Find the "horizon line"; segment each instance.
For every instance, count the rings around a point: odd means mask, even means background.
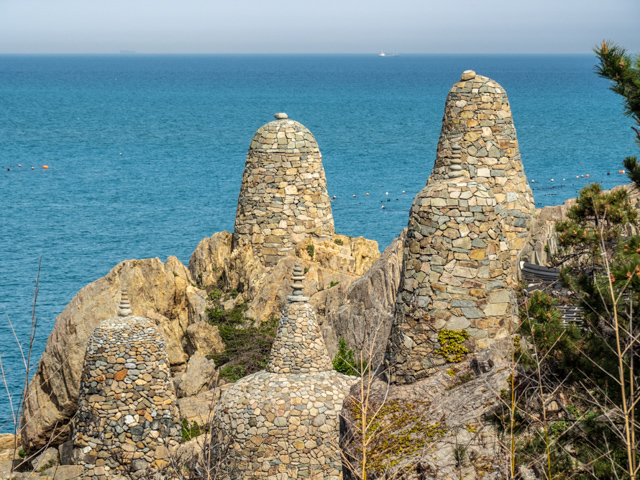
[[[31,55],[49,55],[53,56],[60,55],[131,56],[173,55],[171,56],[186,55],[263,55],[267,56],[272,55],[356,55],[379,56],[379,53],[373,52],[182,52],[178,53],[174,52],[139,52],[132,50],[121,50],[123,51],[105,52],[1,52],[0,55],[22,55],[26,56]],[[439,53],[429,52],[414,52],[408,53],[396,52],[392,52],[384,58],[392,58],[399,56],[432,55],[592,55],[593,51],[587,52],[486,52],[481,53],[475,52],[443,52]]]

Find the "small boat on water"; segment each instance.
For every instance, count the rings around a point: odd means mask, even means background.
[[[377,56],[382,57],[397,57],[398,55],[397,53],[393,53],[389,54],[381,50],[380,54]]]

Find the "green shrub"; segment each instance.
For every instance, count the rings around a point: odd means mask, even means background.
[[[309,256],[312,258],[314,257],[315,249],[314,245],[312,244],[308,245],[307,244],[306,250]]]
[[[333,368],[336,371],[343,374],[353,376],[360,376],[361,372],[365,372],[367,369],[367,363],[363,361],[361,365],[355,358],[355,352],[351,349],[349,349],[347,343],[343,338],[339,338],[338,351],[334,357],[332,362]]]
[[[435,353],[444,357],[448,363],[458,363],[462,361],[464,357],[464,355],[468,353],[468,349],[462,345],[468,337],[468,333],[465,329],[460,331],[443,329],[439,331],[438,336],[439,348],[435,350]]]
[[[181,425],[181,429],[182,441],[184,442],[188,441],[205,433],[207,429],[207,427],[203,425],[199,425],[196,421],[192,422],[190,426],[187,419],[182,419]]]

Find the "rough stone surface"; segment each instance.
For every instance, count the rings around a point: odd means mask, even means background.
[[[248,153],[239,196],[234,233],[234,247],[251,243],[257,257],[267,266],[274,266],[282,257],[291,253],[296,244],[308,237],[331,238],[334,233],[334,225],[321,156],[316,140],[308,129],[299,123],[288,119],[276,119],[260,128],[253,137]]]
[[[16,443],[16,439],[15,435],[7,433],[5,434],[0,434],[0,450],[12,449],[14,448]]]
[[[316,309],[318,321],[330,354],[335,353],[339,336],[363,338],[362,327],[359,322],[352,322],[356,328],[353,336],[346,326],[349,321],[345,316],[348,311],[361,318],[366,317],[377,324],[378,308],[385,308],[385,320],[391,313],[388,305],[395,302],[401,254],[398,258],[399,243],[395,242],[384,251],[392,252],[381,258],[377,242],[366,239],[335,235],[332,240],[323,241],[308,239],[298,245],[293,256],[283,257],[275,267],[266,268],[256,259],[252,246],[248,245],[231,250],[231,235],[224,232],[202,240],[190,260],[191,273],[194,278],[209,278],[212,282],[204,285],[216,285],[220,278],[224,279],[224,289],[240,291],[234,302],[238,305],[247,301],[248,307],[246,315],[260,323],[281,314],[289,294],[288,278],[294,265],[299,263],[309,270],[305,275],[304,288],[310,298],[310,302]],[[364,274],[371,271],[370,276],[363,276],[364,281],[356,289],[355,282]],[[309,256],[308,245],[314,245],[314,256]],[[219,258],[225,259],[218,263]],[[225,243],[219,240],[225,238]]]
[[[131,465],[137,475],[144,475],[163,448],[176,446],[180,438],[180,427],[175,392],[172,385],[165,339],[159,328],[146,318],[130,315],[125,317],[115,317],[101,322],[91,335],[87,346],[79,394],[78,410],[72,425],[74,449],[73,454],[74,464],[85,466],[84,475],[95,480],[109,479],[114,473],[123,472]]]
[[[397,301],[396,317],[388,344],[387,361],[391,381],[395,383],[411,383],[432,373],[438,368],[455,360],[456,355],[440,336],[448,331],[464,332],[468,336],[463,346],[471,352],[487,347],[492,341],[509,335],[515,316],[515,298],[513,290],[515,279],[510,253],[503,239],[502,216],[497,214],[496,201],[491,191],[483,185],[462,179],[458,181],[443,180],[426,187],[416,197],[411,210],[408,233],[405,243],[402,281]]]
[[[205,319],[206,292],[193,287],[193,281],[187,269],[174,257],[169,257],[164,265],[159,259],[129,260],[120,263],[104,277],[84,287],[72,300],[57,318],[35,375],[29,385],[24,408],[22,442],[24,449],[31,453],[53,439],[54,446],[65,441],[68,421],[76,411],[82,366],[89,336],[102,319],[116,316],[118,304],[112,300],[118,297],[123,287],[137,301],[132,305],[133,313],[153,320],[161,329],[167,341],[167,348],[170,362],[175,365],[185,364],[187,356],[181,345],[181,338],[188,325]]]
[[[211,236],[200,241],[191,256],[189,261],[188,268],[194,280],[200,285],[213,285],[217,284],[225,264],[226,259],[231,255],[232,247],[232,234],[228,232],[218,232]]]
[[[197,352],[204,356],[216,355],[224,352],[225,346],[220,336],[218,327],[213,325],[206,321],[201,321],[188,326],[186,331],[187,347],[187,351],[192,355]]]
[[[186,420],[190,425],[194,422],[200,425],[209,425],[212,419],[214,410],[220,397],[220,389],[214,388],[194,396],[181,398],[178,399],[178,406],[181,419]]]
[[[523,168],[517,137],[509,102],[505,90],[495,81],[472,72],[451,88],[446,101],[442,127],[434,167],[428,185],[443,179],[458,180],[462,177],[471,178],[492,190],[499,209],[505,213],[504,236],[514,258],[514,265],[527,237],[535,211],[534,199]]]
[[[410,480],[443,479],[504,479],[504,467],[508,462],[507,449],[503,449],[497,431],[487,419],[494,411],[502,406],[501,391],[508,388],[507,378],[513,373],[510,361],[513,338],[509,337],[496,341],[486,349],[456,365],[451,370],[437,372],[412,384],[392,385],[379,379],[372,381],[369,401],[370,412],[381,411],[377,419],[382,433],[369,439],[368,463],[379,468],[369,468],[367,479],[399,478]],[[355,384],[344,404],[342,414],[340,445],[350,464],[345,461],[343,472],[345,480],[361,478],[350,471],[350,465],[359,466],[362,459],[360,424],[355,415],[363,404],[360,398],[359,385]],[[456,457],[456,449],[460,446],[465,446],[465,454],[459,463]],[[384,443],[386,449],[376,452],[374,448]]]
[[[294,289],[289,305],[284,310],[267,369],[240,379],[224,393],[215,411],[213,425],[217,446],[217,454],[225,459],[228,479],[257,478],[284,480],[295,478],[338,479],[341,471],[341,457],[337,449],[339,414],[344,398],[355,378],[334,372],[312,310],[298,289]]]
[[[49,447],[37,457],[32,461],[33,471],[39,472],[60,464],[59,451],[54,447]]]
[[[189,359],[185,373],[181,378],[177,388],[177,393],[178,397],[184,397],[193,396],[211,388],[217,379],[218,375],[214,361],[208,359],[198,351]]]
[[[457,362],[467,353],[472,353],[509,334],[517,317],[514,289],[516,285],[518,257],[527,240],[535,209],[532,195],[523,170],[510,108],[504,89],[492,80],[466,70],[461,81],[453,86],[447,99],[435,165],[426,186],[414,199],[404,249],[403,272],[397,300],[396,316],[387,348],[386,360],[391,381],[395,383],[412,383],[431,374],[446,364]]]
[[[344,338],[349,346],[357,352],[363,351],[366,357],[372,351],[374,364],[379,364],[382,359],[395,315],[396,300],[402,270],[403,248],[406,233],[406,229],[386,248],[378,260],[364,275],[348,285],[343,286],[342,284],[313,296],[310,301],[316,309],[330,356],[333,358],[337,350],[337,339]]]

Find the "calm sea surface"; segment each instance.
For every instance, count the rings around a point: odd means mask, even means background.
[[[57,316],[80,288],[99,278],[123,259],[176,256],[186,264],[199,240],[221,230],[232,230],[245,155],[254,132],[277,112],[284,112],[312,130],[322,151],[330,195],[337,195],[333,208],[337,233],[376,239],[384,249],[406,225],[412,199],[425,184],[433,164],[447,91],[467,68],[500,82],[509,95],[526,174],[533,183],[537,206],[558,204],[571,197],[590,180],[610,188],[627,180],[618,173],[623,157],[636,154],[630,120],[622,116],[621,102],[593,72],[594,56],[401,56],[387,59],[370,56],[122,56],[0,56],[0,350],[11,393],[18,393],[24,377],[22,362],[6,317],[16,325],[18,338],[27,344],[34,284],[39,258],[43,257],[37,312],[39,323],[32,363],[37,363]],[[8,399],[0,393],[0,430],[8,430],[10,415]]]

